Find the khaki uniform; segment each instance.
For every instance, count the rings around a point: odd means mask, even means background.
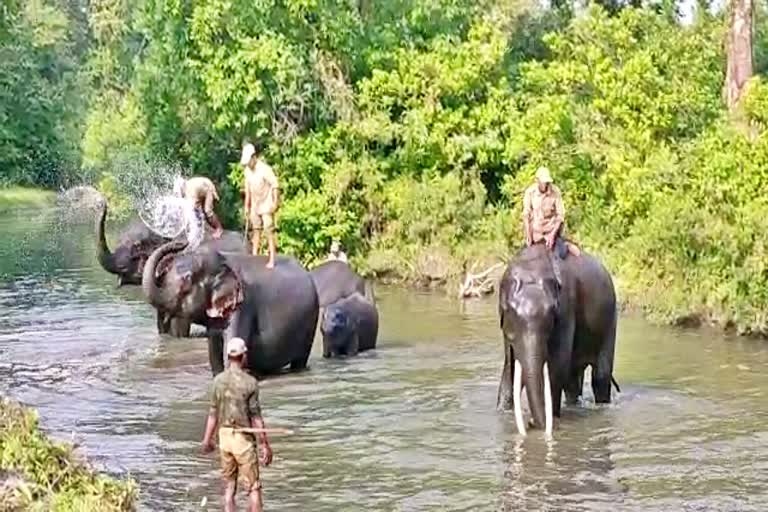
[[[212,387],[211,409],[216,415],[219,427],[219,444],[222,473],[226,480],[237,480],[239,475],[246,483],[249,490],[260,489],[258,458],[256,447],[256,439],[253,434],[238,432],[236,428],[250,428],[252,418],[261,416],[258,384],[256,379],[238,367],[230,367],[215,377]]]
[[[338,254],[334,254],[333,252],[329,253],[327,260],[330,261],[338,261],[342,262],[347,263],[348,261],[347,255],[342,251],[339,251]]]
[[[273,191],[278,188],[278,180],[271,167],[261,159],[258,159],[254,169],[246,167],[245,174],[245,186],[250,194],[251,208],[248,214],[253,228],[257,230],[273,230],[276,226],[274,216],[277,206],[274,201]]]
[[[214,184],[210,179],[203,177],[194,177],[187,180],[184,185],[184,197],[193,203],[195,208],[201,208],[207,217],[211,216],[214,212],[214,204],[219,198]]]
[[[533,243],[539,243],[545,241],[546,236],[550,235],[552,231],[564,222],[565,215],[565,211],[561,193],[558,187],[550,183],[547,192],[543,193],[539,190],[538,185],[534,184],[528,188],[525,192],[523,204],[523,219],[529,220],[533,236]]]

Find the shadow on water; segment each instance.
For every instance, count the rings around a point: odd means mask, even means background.
[[[496,389],[501,368],[501,344],[494,300],[474,301],[461,307],[447,296],[381,287],[377,289],[382,323],[378,350],[350,360],[322,360],[319,342],[314,346],[310,371],[273,378],[262,383],[262,399],[268,425],[296,428],[295,436],[272,438],[276,463],[263,473],[268,511],[360,511],[665,510],[763,510],[768,498],[764,477],[767,472],[768,345],[760,341],[726,338],[704,331],[678,331],[654,327],[638,319],[622,318],[617,355],[617,377],[624,391],[611,406],[595,407],[588,390],[584,406],[566,408],[554,441],[548,443],[535,430],[524,440],[516,435],[512,414],[495,412]],[[0,327],[0,390],[40,409],[43,425],[54,435],[68,440],[72,434],[101,468],[116,474],[132,473],[141,483],[141,510],[157,511],[201,510],[201,499],[207,498],[207,510],[219,510],[217,459],[198,453],[204,423],[210,379],[205,340],[160,337],[155,332],[154,315],[137,288],[116,289],[113,277],[97,268],[91,224],[61,227],[53,212],[27,212],[0,219],[0,305],[5,315]]]

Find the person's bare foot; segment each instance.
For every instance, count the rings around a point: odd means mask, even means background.
[[[269,269],[273,269],[275,265],[274,261],[268,261],[266,265],[266,268]]]

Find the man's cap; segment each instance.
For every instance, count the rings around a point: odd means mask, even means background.
[[[256,149],[254,145],[248,142],[243,148],[241,156],[241,165],[247,165],[250,161],[253,156],[256,152]]]
[[[238,337],[234,337],[228,341],[227,346],[227,352],[228,356],[233,357],[241,356],[247,352],[247,348],[244,340]]]
[[[539,182],[544,183],[552,183],[553,181],[549,169],[545,167],[539,167],[536,173],[536,178]]]

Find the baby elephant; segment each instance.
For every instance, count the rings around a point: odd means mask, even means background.
[[[323,337],[323,357],[328,358],[334,356],[354,356],[359,352],[375,348],[378,331],[378,313],[375,306],[359,293],[355,293],[345,298],[340,299],[326,307],[322,318],[321,329]]]

